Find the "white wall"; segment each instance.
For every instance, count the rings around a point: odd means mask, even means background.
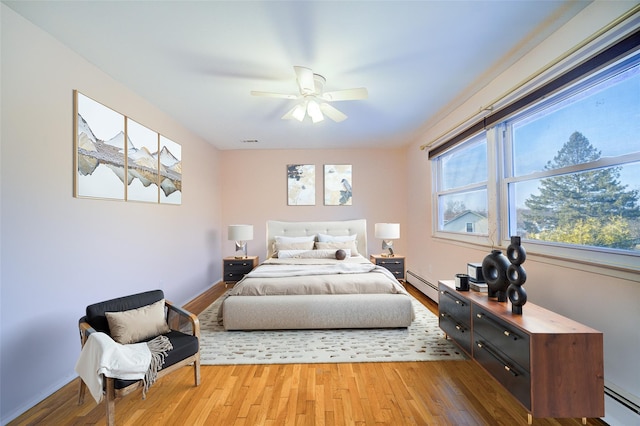
[[[470,95],[463,105],[425,131],[421,139],[407,150],[408,187],[409,195],[407,224],[410,230],[407,250],[411,255],[407,260],[408,267],[434,284],[439,279],[453,279],[455,273],[464,272],[466,262],[480,262],[491,248],[449,242],[432,237],[431,192],[432,184],[430,166],[426,152],[420,152],[419,145],[432,141],[502,95],[504,91],[522,81],[528,76],[622,15],[638,2],[594,2],[555,34],[478,93]],[[530,301],[604,332],[605,379],[640,398],[640,371],[637,361],[640,350],[640,276],[629,274],[624,278],[613,277],[604,270],[585,272],[582,265],[569,263],[562,265],[552,263],[539,256],[529,255],[524,265],[528,277],[525,287]],[[606,397],[606,421],[614,425],[640,424],[640,417]]]
[[[164,289],[167,298],[181,305],[221,278],[220,245],[221,190],[218,151],[141,98],[75,54],[5,6],[1,4],[1,84],[2,127],[1,132],[1,196],[0,390],[1,418],[4,424],[74,378],[74,365],[81,349],[76,324],[86,305],[109,298],[155,288]],[[182,144],[184,190],[181,206],[73,198],[73,92],[74,88]]]

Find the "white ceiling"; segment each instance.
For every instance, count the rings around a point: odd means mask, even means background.
[[[433,120],[455,107],[582,9],[589,1],[514,0],[510,1],[98,1],[8,1],[4,3],[141,96],[220,149],[279,149],[395,147],[412,143]],[[249,96],[251,90],[298,94],[293,65],[307,66],[326,78],[326,91],[365,86],[369,92],[368,100],[333,102],[335,106],[350,117],[339,124],[327,119],[317,124],[280,119],[296,101]],[[259,143],[245,143],[241,141],[258,139]]]

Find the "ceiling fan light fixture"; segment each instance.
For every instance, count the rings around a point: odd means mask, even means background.
[[[295,95],[260,91],[251,91],[251,95],[256,96],[270,97],[303,100],[281,117],[286,120],[294,118],[302,123],[307,114],[315,124],[324,120],[325,115],[335,122],[340,122],[346,119],[347,115],[327,103],[334,101],[359,100],[368,98],[368,92],[366,88],[354,88],[328,92],[324,92],[326,80],[322,75],[313,73],[310,68],[298,66],[294,66],[299,91],[299,95]]]
[[[324,120],[324,117],[320,108],[319,104],[314,100],[310,100],[308,103],[307,107],[307,111],[308,115],[312,118],[313,123],[316,123]]]
[[[303,104],[299,104],[294,107],[292,114],[292,117],[301,122],[303,121],[305,116],[306,110],[305,106]]]

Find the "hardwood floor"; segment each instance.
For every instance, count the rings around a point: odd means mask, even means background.
[[[193,369],[186,368],[162,378],[152,386],[145,401],[138,392],[116,401],[116,423],[120,425],[318,425],[527,425],[527,412],[499,384],[472,361],[425,362],[208,366],[202,366],[202,385],[193,387]],[[70,383],[13,421],[9,425],[105,425],[105,408],[103,403],[98,406],[89,395],[82,406],[77,405],[78,380]],[[224,285],[218,284],[184,307],[198,314],[224,292]],[[533,419],[533,425],[581,425],[581,419]],[[408,284],[408,290],[432,311],[437,312],[437,305]],[[588,419],[588,425],[606,425],[600,419]]]

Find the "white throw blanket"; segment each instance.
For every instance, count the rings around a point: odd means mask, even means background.
[[[155,380],[157,371],[161,370],[166,352],[172,349],[172,345],[165,336],[160,336],[150,342],[146,342],[124,345],[117,343],[107,334],[100,332],[95,332],[90,334],[82,349],[80,356],[75,367],[76,371],[87,386],[96,402],[100,403],[103,397],[103,377],[116,378],[126,380],[137,380],[144,379],[143,397],[147,389]]]

